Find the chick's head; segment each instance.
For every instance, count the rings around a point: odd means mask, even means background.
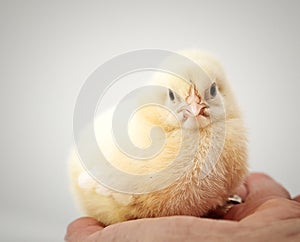
[[[217,121],[224,120],[225,114],[224,104],[223,99],[224,99],[219,90],[216,82],[212,80],[212,82],[194,78],[185,83],[179,83],[185,81],[181,80],[173,80],[165,94],[165,106],[171,110],[173,115],[177,118],[175,123],[173,118],[167,118],[166,122],[167,124],[175,127],[179,125],[183,128],[194,129],[204,128],[210,124]]]
[[[209,54],[198,51],[191,50],[189,51],[178,52],[190,59],[200,68],[195,68],[195,65],[187,66],[184,65],[178,66],[177,75],[165,73],[161,73],[155,78],[156,82],[166,87],[166,91],[162,95],[163,105],[171,111],[164,120],[166,126],[175,128],[196,129],[202,129],[216,122],[223,121],[230,118],[236,118],[239,114],[238,108],[234,96],[226,79],[226,77],[220,64]]]

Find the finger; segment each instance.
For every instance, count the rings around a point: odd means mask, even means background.
[[[246,179],[245,184],[247,191],[247,196],[245,200],[247,201],[252,200],[266,200],[270,198],[279,197],[290,199],[291,198],[289,192],[281,185],[272,178],[269,176],[263,173],[251,173]]]
[[[242,201],[245,201],[246,197],[247,199],[248,192],[245,182],[244,182],[233,192],[234,196],[235,194],[241,197]]]
[[[83,218],[76,219],[76,220],[69,224],[66,234],[65,239],[67,241],[83,241],[89,236],[94,233],[103,229],[104,225],[98,221],[92,218],[87,217],[83,217]]]
[[[224,217],[226,219],[236,220],[240,220],[246,217],[252,213],[256,211],[256,209],[267,201],[271,199],[277,198],[281,198],[290,199],[290,195],[285,188],[284,188],[278,183],[268,175],[261,173],[251,173],[246,179],[244,183],[244,188],[246,189],[246,193],[244,190],[242,193],[246,194],[245,198],[242,200],[246,201],[242,204],[233,206]]]
[[[299,195],[297,196],[292,200],[298,201],[296,202],[300,202],[300,195]]]

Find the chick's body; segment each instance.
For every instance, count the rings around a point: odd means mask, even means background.
[[[182,139],[182,129],[184,129],[185,142],[181,143],[179,162],[175,168],[175,172],[185,169],[183,175],[174,182],[162,189],[143,194],[130,194],[118,192],[104,187],[89,176],[80,162],[75,151],[71,158],[70,168],[73,191],[86,215],[93,217],[107,225],[122,221],[139,218],[178,215],[204,216],[209,212],[225,204],[227,199],[241,182],[247,172],[247,151],[246,136],[243,124],[237,104],[221,67],[217,61],[207,54],[196,50],[180,52],[191,59],[199,65],[215,83],[219,94],[215,94],[210,83],[206,88],[193,69],[185,68],[184,73],[186,79],[190,79],[192,83],[182,83],[170,80],[170,76],[158,75],[154,82],[159,83],[163,82],[177,93],[160,95],[162,102],[175,110],[184,102],[184,110],[183,115],[173,119],[170,113],[155,106],[143,110],[133,119],[128,131],[133,142],[140,147],[147,147],[151,142],[149,138],[149,132],[152,126],[160,126],[164,132],[165,144],[160,154],[142,163],[122,154],[114,144],[110,131],[108,113],[104,114],[97,119],[95,127],[96,136],[102,136],[98,143],[111,163],[120,169],[133,174],[144,174],[157,171],[166,168],[178,153],[178,145]],[[196,111],[196,126],[189,121],[191,112]],[[195,143],[194,136],[198,131],[200,139]],[[221,109],[225,111],[222,116],[217,114]],[[188,97],[192,97],[197,102],[189,101]],[[177,94],[185,98],[181,102]],[[209,167],[207,174],[203,175]],[[209,89],[211,94],[206,94]],[[194,109],[188,109],[193,105]],[[157,139],[163,139],[158,135]]]

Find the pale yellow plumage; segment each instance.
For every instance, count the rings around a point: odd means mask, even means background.
[[[194,151],[190,149],[193,143],[192,137],[195,130],[187,126],[185,131],[191,141],[182,144],[185,151],[182,155],[182,160],[190,159],[187,172],[176,182],[164,189],[154,192],[140,195],[119,193],[108,189],[100,185],[88,175],[82,166],[75,151],[72,153],[70,165],[72,187],[80,206],[86,215],[96,218],[106,225],[131,219],[175,215],[183,215],[204,216],[210,211],[224,204],[227,198],[232,194],[234,190],[242,181],[247,172],[247,154],[246,135],[238,106],[221,67],[218,62],[208,54],[197,50],[179,52],[192,59],[204,69],[210,78],[216,82],[226,113],[223,122],[219,122],[217,117],[213,124],[199,118],[201,132],[199,144]],[[168,112],[157,107],[150,107],[142,109],[132,120],[129,130],[130,137],[135,144],[142,148],[150,145],[149,130],[154,126],[160,126],[166,134],[166,140],[162,151],[158,156],[143,162],[133,160],[120,153],[113,143],[109,130],[108,112],[97,119],[95,127],[96,135],[100,137],[100,146],[111,163],[120,169],[133,174],[144,174],[165,168],[177,155],[181,138],[180,123]],[[212,130],[216,130],[214,135],[222,137],[225,125],[225,139],[220,157],[211,173],[203,179],[199,178],[203,168],[204,159],[211,145],[217,147],[223,145],[222,139],[210,145]],[[154,83],[163,83],[183,96],[187,96],[191,85],[175,79],[170,80],[170,75],[160,74],[154,78]],[[197,79],[197,73],[193,73],[193,69],[186,68],[183,73],[188,78]],[[201,80],[195,80],[197,87],[202,90],[202,84]],[[168,97],[162,93],[162,102]],[[218,159],[217,155],[212,155],[211,159]],[[210,112],[214,112],[213,107]]]

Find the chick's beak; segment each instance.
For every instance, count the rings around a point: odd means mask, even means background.
[[[192,103],[185,107],[186,112],[189,116],[193,116],[196,117],[200,115],[205,115],[205,110],[207,107],[205,104],[201,103],[200,104],[196,103]]]
[[[207,109],[208,107],[204,102],[203,104],[201,96],[197,93],[197,92],[194,86],[191,86],[188,97],[187,96],[186,101],[188,105],[182,108],[181,111],[185,111],[185,113],[186,115],[196,117],[200,115],[206,116],[205,111],[206,107]]]

